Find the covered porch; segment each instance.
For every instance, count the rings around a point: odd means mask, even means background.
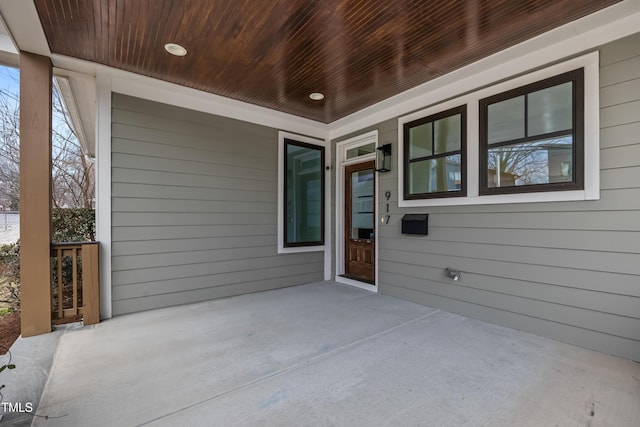
[[[317,17],[298,38],[295,27],[274,25],[287,15],[275,7],[261,23],[274,34],[269,39],[259,27],[248,25],[242,40],[249,62],[234,62],[234,55],[206,58],[210,45],[233,49],[237,28],[220,26],[223,39],[210,41],[193,35],[207,34],[211,25],[208,1],[183,10],[183,2],[167,1],[168,8],[139,8],[136,3],[106,0],[86,8],[75,2],[2,1],[0,11],[16,63],[19,53],[23,84],[22,229],[21,246],[23,337],[45,333],[51,330],[50,240],[51,76],[66,78],[72,96],[96,156],[96,237],[99,242],[91,307],[94,320],[160,308],[326,280],[346,281],[346,239],[345,169],[367,157],[349,157],[350,149],[390,147],[392,166],[376,176],[367,216],[375,224],[361,227],[369,243],[368,275],[362,283],[380,293],[635,360],[639,358],[638,219],[638,71],[638,2],[595,0],[578,9],[551,2],[545,5],[524,2],[506,11],[479,0],[435,14],[442,27],[412,21],[409,4],[388,14],[377,2],[364,2],[361,10],[351,0],[313,6],[300,0],[289,11],[290,23],[305,15]],[[568,171],[569,162],[539,160],[546,179],[566,178],[571,185],[544,183],[489,194],[489,147],[480,136],[480,102],[515,90],[536,93],[531,86],[580,69],[583,76],[567,101],[576,123],[545,135],[575,133],[575,174]],[[431,119],[454,108],[470,112],[454,134],[462,174],[468,175],[465,193],[452,170],[453,195],[404,192],[413,162],[425,166],[435,159],[409,157],[403,129],[417,120]],[[312,186],[306,201],[311,215],[287,201],[290,181],[307,190],[304,170],[290,172],[283,154],[287,140],[314,145],[325,156],[317,164]],[[325,36],[327,24],[345,26],[344,57],[315,80],[290,71],[300,60],[301,70],[319,70],[315,63],[329,64],[322,52],[338,52]],[[180,25],[161,42],[122,28],[143,28],[147,19],[164,31],[174,9],[200,26]],[[201,68],[201,77],[211,76],[210,69],[224,67],[229,81],[262,96],[230,92],[196,77],[182,80],[187,71]],[[312,218],[321,237],[283,244],[287,224]],[[374,36],[381,24],[367,10],[377,11],[396,39],[421,41],[415,47],[395,42],[390,51]],[[414,213],[430,219],[428,234],[405,235],[400,220]],[[151,56],[167,69],[160,74],[117,60]],[[458,16],[456,37],[447,38],[446,48],[421,32],[425,27],[447,37],[452,16]],[[228,22],[246,22],[257,16],[249,6],[235,8]],[[188,55],[175,57],[167,46],[183,38],[190,49]],[[439,52],[423,63],[412,51]],[[326,47],[309,56],[307,45],[316,41]],[[329,95],[323,103],[308,96],[321,89]],[[366,66],[370,52],[377,52],[377,66]],[[238,70],[255,70],[257,78],[238,75]],[[386,93],[384,79],[401,85]],[[124,56],[126,46],[141,46],[140,50]],[[543,109],[554,117],[555,100]],[[106,25],[94,26],[100,16]]]
[[[331,282],[318,283],[115,317],[94,327],[69,331],[62,337],[37,414],[51,418],[35,418],[34,425],[122,425],[506,425],[638,425],[640,421],[640,364],[499,326]]]
[[[211,43],[196,36],[186,57],[173,57],[164,43],[198,32],[186,24],[159,44],[133,32],[129,43],[117,43],[126,28],[144,28],[145,18],[162,27],[165,8],[150,13],[135,2],[101,1],[101,8],[81,8],[78,2],[2,1],[0,12],[19,51],[24,84],[23,228],[28,231],[22,236],[23,338],[51,331],[50,125],[51,76],[68,77],[72,95],[92,107],[78,109],[90,117],[97,168],[96,225],[100,251],[94,251],[92,314],[105,322],[63,334],[34,421],[35,425],[556,425],[640,425],[640,361],[639,214],[640,150],[638,1],[593,0],[588,8],[557,13],[557,1],[533,14],[524,1],[509,20],[489,2],[468,2],[464,10],[451,3],[450,16],[459,16],[460,31],[448,31],[449,15],[441,13],[441,33],[450,46],[424,62],[411,52],[435,52],[439,45],[405,46],[408,10],[380,11],[388,26],[372,21],[365,31],[352,19],[340,62],[322,52],[335,53],[327,23],[345,23],[354,2],[341,0],[317,13],[303,0],[292,2],[291,23],[308,14],[322,18],[298,39],[296,31],[276,32],[270,40],[258,29],[248,32],[248,63],[235,64],[232,55],[206,60],[209,46],[232,46],[238,26],[226,28],[226,37]],[[565,171],[577,189],[554,186],[489,194],[488,132],[478,132],[487,121],[479,115],[482,101],[517,90],[524,97],[537,92],[536,85],[581,70],[571,97],[571,131],[582,138],[573,153],[581,174]],[[404,192],[412,162],[427,165],[434,159],[412,157],[404,126],[426,118],[434,123],[452,110],[469,112],[456,135],[468,192],[452,198]],[[345,279],[347,223],[346,168],[372,159],[375,148],[391,147],[391,167],[377,174],[366,213],[374,219],[375,231],[369,230],[374,280],[362,284],[378,294],[337,284]],[[320,153],[313,187],[303,187],[314,212],[299,217],[318,221],[321,237],[285,243],[290,216],[287,190],[301,173],[288,172],[287,139]],[[198,63],[206,76],[228,63],[229,81],[266,97],[252,97],[181,78]],[[124,46],[135,46],[168,68],[157,75],[117,61]],[[429,233],[405,235],[401,222],[407,213],[429,218]],[[511,38],[478,27],[483,22],[513,22]],[[393,48],[368,35],[386,27],[395,28]],[[316,63],[331,64],[318,80],[290,70],[318,70]],[[208,30],[213,24],[192,8],[186,13]],[[402,84],[387,93],[381,71]],[[327,47],[310,56],[307,47],[314,41]],[[366,66],[370,52],[378,52],[379,66]],[[64,48],[84,41],[88,47],[80,53]],[[499,42],[477,57],[486,40]],[[527,36],[520,34],[521,24],[533,25]],[[254,69],[255,80],[236,71]],[[93,28],[97,15],[109,24]],[[322,89],[326,101],[309,97]],[[272,9],[274,22],[287,15]],[[63,30],[88,29],[88,36]],[[264,40],[275,41],[268,56]],[[179,11],[184,2],[166,1]],[[416,31],[435,26],[416,23]],[[239,7],[235,22],[245,22]],[[547,29],[549,18],[562,17]],[[363,2],[375,9],[381,2]],[[438,70],[429,64],[450,64]]]

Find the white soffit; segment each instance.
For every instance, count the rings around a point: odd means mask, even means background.
[[[84,154],[89,157],[95,158],[95,82],[91,89],[91,81],[87,84],[84,80],[60,75],[58,72],[54,77],[59,90]]]
[[[93,75],[62,69],[57,67],[53,69],[53,74],[58,84],[71,117],[74,126],[77,132],[85,154],[90,157],[95,157],[96,123],[96,81]]]
[[[1,16],[0,17],[0,64],[1,64],[13,67],[19,67],[19,57],[18,52],[5,25]]]
[[[96,69],[97,75],[111,78],[113,92],[129,95],[194,110],[261,125],[277,129],[281,129],[324,140],[327,135],[328,128],[326,124],[259,106],[209,93],[168,82],[97,64]]]
[[[0,15],[2,15],[5,25],[15,44],[21,51],[25,51],[49,57],[51,53],[34,4],[32,0],[0,0]]]
[[[316,138],[325,139],[328,133],[328,126],[323,123],[228,98],[145,76],[103,65],[58,54],[52,54],[52,61],[56,67],[72,70],[109,80],[113,92],[119,93],[171,105],[261,125],[277,129],[282,129]]]

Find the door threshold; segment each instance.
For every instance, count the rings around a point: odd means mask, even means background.
[[[378,288],[374,283],[370,283],[364,282],[360,280],[354,279],[349,278],[344,275],[335,275],[335,282],[351,286],[370,292],[374,293],[378,293]]]
[[[368,284],[374,286],[375,286],[375,281],[367,280],[351,275],[345,274],[343,274],[338,277],[342,277],[351,280],[360,282],[364,284]]]

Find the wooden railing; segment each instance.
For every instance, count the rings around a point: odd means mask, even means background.
[[[99,285],[98,242],[74,242],[72,243],[52,243],[51,246],[52,320],[56,321],[65,320],[83,320],[84,325],[99,324]]]

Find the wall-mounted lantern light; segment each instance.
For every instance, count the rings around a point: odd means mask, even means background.
[[[389,172],[391,165],[391,154],[392,144],[386,144],[381,146],[377,147],[376,158],[376,172]]]

